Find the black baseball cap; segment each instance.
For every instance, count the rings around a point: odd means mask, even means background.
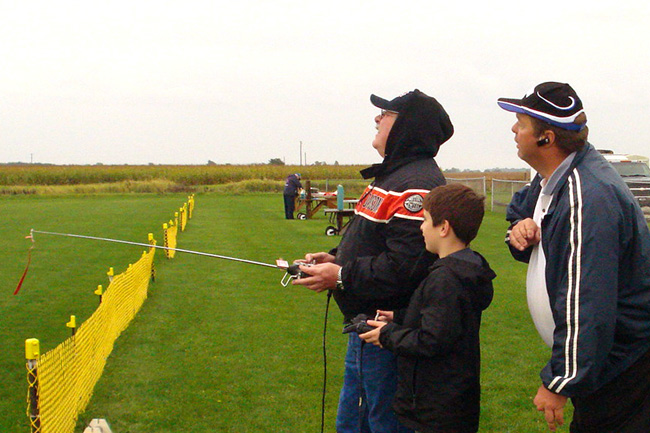
[[[407,104],[414,96],[416,91],[411,91],[395,98],[390,101],[372,94],[371,93],[370,99],[372,104],[378,108],[399,113]]]
[[[575,91],[569,84],[554,82],[546,82],[536,86],[533,90],[520,99],[498,98],[498,105],[503,109],[507,111],[529,115],[550,124],[567,130],[576,131],[581,131],[587,125],[584,123],[575,123],[576,118],[584,112],[582,102]]]

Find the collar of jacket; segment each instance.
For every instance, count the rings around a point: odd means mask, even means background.
[[[557,182],[550,195],[556,196],[567,184],[569,176],[573,173],[574,169],[578,166],[588,153],[595,150],[591,144],[587,142],[584,147],[577,152],[571,164],[562,177]],[[558,201],[553,199],[548,210],[545,215],[542,221],[542,228],[544,228],[545,221],[548,221],[550,217],[554,214]],[[538,173],[531,185],[531,190],[537,190],[535,197],[542,193],[541,177]]]
[[[588,142],[586,142],[582,149],[578,150],[573,160],[570,165],[566,170],[566,171],[558,181],[551,192],[552,196],[553,195],[557,194],[560,190],[566,183],[568,178],[571,174],[577,165],[579,165],[585,157],[594,147]]]

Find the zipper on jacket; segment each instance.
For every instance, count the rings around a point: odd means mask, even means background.
[[[416,358],[415,361],[412,377],[412,409],[414,410],[416,409],[417,395],[416,389],[417,379],[417,373],[418,369],[419,359]]]

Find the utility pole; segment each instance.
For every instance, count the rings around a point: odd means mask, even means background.
[[[302,154],[303,156],[302,147],[302,141],[300,141],[300,166],[302,166]]]

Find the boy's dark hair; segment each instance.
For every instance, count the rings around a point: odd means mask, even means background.
[[[424,209],[430,214],[433,225],[437,226],[448,220],[456,236],[467,245],[476,237],[484,215],[484,203],[485,197],[479,195],[469,187],[459,183],[453,183],[437,187],[427,194],[424,199]]]

